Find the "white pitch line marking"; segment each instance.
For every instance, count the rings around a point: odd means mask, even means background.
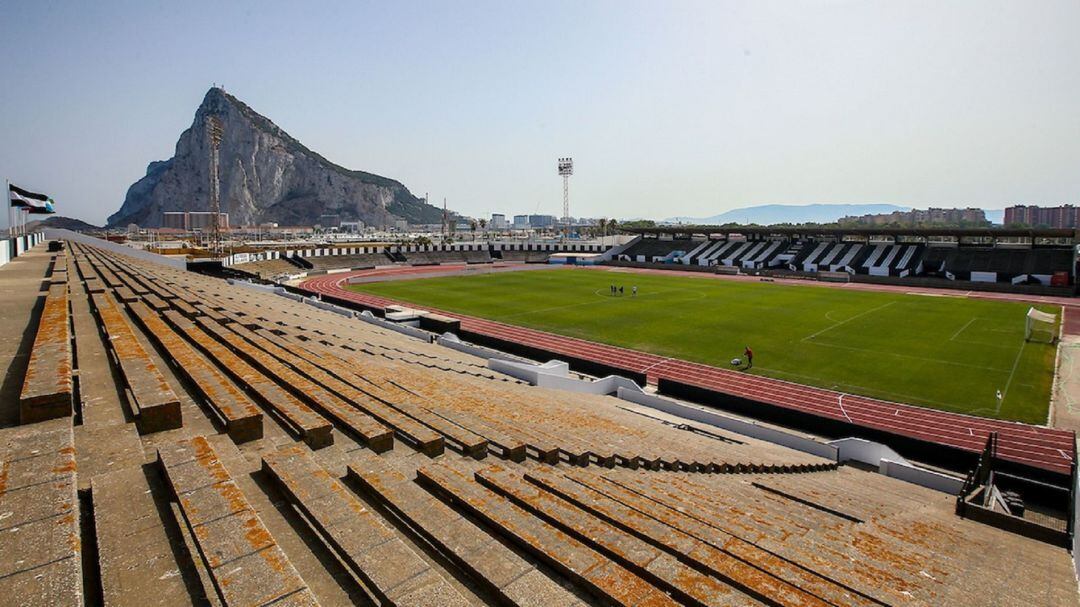
[[[820,335],[837,328],[843,325],[862,317],[885,308],[898,302],[894,300],[886,303],[882,305],[863,312],[825,328],[802,339],[801,341],[806,341],[811,340]]]
[[[950,341],[954,341],[958,336],[972,324],[977,320],[977,317],[974,317],[971,319],[957,331],[953,335],[950,339]]]
[[[1002,398],[998,402],[994,413],[999,415],[1001,406],[1006,398],[1021,356],[1027,341],[1024,340],[1016,357],[1005,387],[1002,394]]]

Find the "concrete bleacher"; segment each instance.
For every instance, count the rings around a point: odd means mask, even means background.
[[[1039,282],[1048,283],[1051,276],[1060,272],[1070,273],[1073,261],[1071,250],[1060,248],[1040,248],[972,247],[932,248],[923,261],[924,272],[941,272],[956,280],[967,280],[987,282],[1008,282],[1017,277],[1038,277]]]
[[[653,238],[642,238],[620,253],[620,257],[628,261],[652,262],[665,261],[672,261],[691,250],[698,242],[688,240],[673,240]]]
[[[301,269],[284,259],[270,259],[244,263],[235,265],[235,269],[245,271],[265,279],[270,279],[278,276],[296,274],[302,271]]]
[[[65,413],[51,420],[20,419],[18,398],[5,403],[0,434],[0,603],[36,605],[299,605],[378,604],[412,605],[953,605],[1078,604],[1070,556],[1059,548],[954,517],[952,497],[732,432],[670,423],[638,413],[616,398],[533,387],[489,370],[484,360],[298,301],[82,244],[71,243],[63,253],[30,252],[25,262],[0,268],[0,286],[14,276],[40,289],[0,301],[6,316],[29,334],[23,346],[5,340],[4,360],[15,361],[17,347],[68,343],[76,388]],[[48,336],[43,311],[63,295],[68,336]],[[18,393],[26,383],[27,363],[8,362]],[[55,381],[56,368],[41,357],[33,371]],[[751,260],[768,248],[755,243],[742,251]]]
[[[306,257],[305,260],[312,265],[313,269],[318,270],[351,269],[376,267],[378,265],[383,265],[388,263],[386,256],[380,253],[376,254],[370,253],[368,254],[342,255],[331,255],[310,257]]]
[[[552,252],[540,251],[510,250],[504,250],[500,252],[502,261],[513,262],[536,263],[547,263]]]

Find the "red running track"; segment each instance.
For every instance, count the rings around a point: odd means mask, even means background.
[[[1074,432],[946,412],[838,392],[729,370],[515,326],[441,310],[433,311],[459,319],[463,330],[548,351],[553,355],[587,359],[612,367],[646,375],[650,384],[665,379],[825,418],[848,423],[896,435],[975,452],[982,451],[990,431],[999,432],[998,455],[1003,459],[1068,475],[1075,455]],[[397,301],[344,289],[341,283],[353,276],[369,277],[445,273],[454,267],[445,265],[385,268],[320,276],[302,282],[301,287],[312,292],[330,295],[375,308],[402,303]],[[1066,316],[1073,316],[1080,308],[1072,308]]]

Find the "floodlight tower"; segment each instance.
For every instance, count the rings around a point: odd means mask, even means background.
[[[570,224],[569,204],[568,183],[569,178],[573,173],[573,162],[572,158],[558,158],[558,173],[563,179],[563,211],[564,239],[569,236]]]
[[[219,151],[223,133],[223,126],[218,116],[210,116],[206,124],[208,134],[210,141],[211,156],[210,163],[210,228],[211,238],[210,247],[212,256],[219,256],[221,251],[220,207],[219,170]]]

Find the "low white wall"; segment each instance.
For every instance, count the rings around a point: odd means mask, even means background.
[[[958,495],[962,488],[964,481],[961,479],[915,466],[909,463],[898,462],[887,459],[881,459],[878,472],[886,476],[946,493],[950,495]]]
[[[416,328],[384,320],[376,316],[369,311],[364,311],[358,314],[353,313],[355,317],[365,322],[415,338],[427,342],[431,342],[431,334]],[[333,304],[323,304],[327,306]]]
[[[838,449],[838,461],[843,462],[852,460],[874,466],[879,466],[881,460],[888,459],[897,462],[907,463],[907,460],[892,449],[883,444],[859,438],[849,437],[828,442]]]
[[[356,316],[354,311],[333,304],[310,298],[303,298],[303,303],[337,314],[351,318]]]
[[[814,455],[833,461],[838,461],[837,457],[838,451],[836,447],[823,443],[744,420],[738,419],[648,394],[631,390],[618,389],[618,398],[694,421],[721,428],[746,436],[769,442]]]
[[[227,279],[228,284],[265,292],[276,293],[279,288],[273,285],[266,285],[243,280]]]
[[[854,461],[877,467],[880,474],[953,495],[958,495],[964,480],[913,465],[887,445],[859,438],[851,437],[832,441],[828,444],[838,448],[839,462]]]
[[[566,362],[554,360],[541,364],[514,361],[497,358],[488,359],[488,367],[493,370],[528,382],[533,385],[540,387],[600,395],[613,394],[621,390],[641,391],[640,387],[630,379],[614,375],[590,381],[578,379],[569,376],[569,366]]]
[[[450,332],[446,332],[436,338],[436,343],[444,347],[485,359],[518,360],[518,358],[496,350],[461,341],[458,336]]]

